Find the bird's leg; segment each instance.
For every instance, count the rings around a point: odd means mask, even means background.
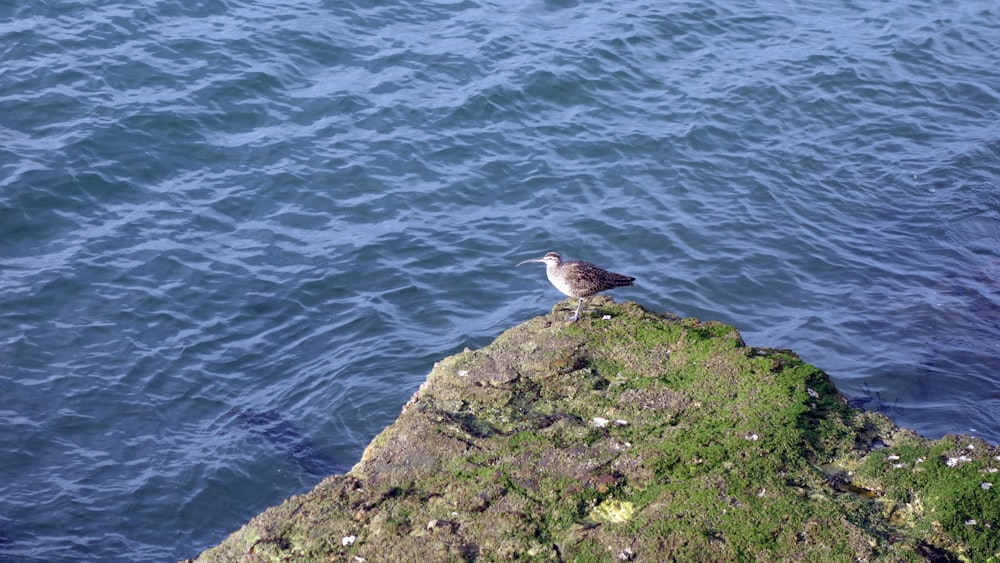
[[[583,299],[582,297],[577,299],[579,299],[579,301],[578,306],[573,316],[568,319],[570,322],[574,322],[578,320],[580,311],[582,307]]]

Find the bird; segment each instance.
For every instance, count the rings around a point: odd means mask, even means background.
[[[579,298],[578,306],[573,316],[568,319],[571,323],[578,320],[584,298],[592,296],[599,292],[619,287],[632,286],[635,278],[608,271],[593,264],[584,261],[572,260],[563,262],[559,254],[555,252],[549,252],[540,258],[525,260],[517,264],[516,267],[528,263],[537,262],[546,264],[547,278],[553,286],[565,295]]]

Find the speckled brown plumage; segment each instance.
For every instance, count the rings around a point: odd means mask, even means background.
[[[566,295],[579,298],[579,303],[576,312],[569,320],[574,321],[578,319],[583,299],[602,291],[619,287],[632,286],[635,278],[611,272],[588,262],[574,260],[563,262],[559,254],[554,252],[549,252],[540,258],[522,261],[517,266],[530,262],[540,262],[546,264],[546,273],[549,280],[559,291]]]

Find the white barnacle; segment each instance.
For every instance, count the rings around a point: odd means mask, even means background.
[[[960,464],[972,461],[972,458],[968,456],[963,454],[956,457],[949,457],[946,461],[946,465],[949,467],[955,467],[960,465]]]
[[[617,555],[617,559],[621,561],[631,561],[635,556],[634,552],[630,547],[626,547]]]
[[[601,417],[594,417],[592,420],[592,425],[596,428],[602,428],[607,427],[610,422],[608,419]]]
[[[348,535],[350,536],[346,536],[342,537],[341,542],[344,547],[352,545],[355,541],[357,536],[353,535]]]

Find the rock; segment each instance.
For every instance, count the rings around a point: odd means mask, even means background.
[[[219,545],[200,554],[199,561],[359,560],[496,561],[512,559],[546,561],[778,560],[805,561],[987,560],[1000,557],[1000,502],[997,492],[999,449],[972,438],[950,436],[933,442],[896,427],[882,415],[851,409],[825,374],[786,351],[746,347],[736,329],[722,324],[653,314],[632,303],[616,304],[602,296],[591,301],[602,313],[566,324],[564,306],[507,331],[484,349],[466,351],[438,363],[396,421],[377,436],[348,474],[329,477],[313,490],[265,511]]]

